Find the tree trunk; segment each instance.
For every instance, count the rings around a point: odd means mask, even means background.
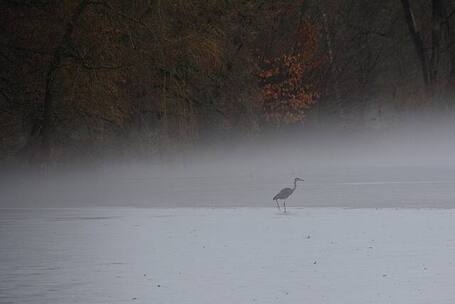
[[[432,48],[430,65],[431,69],[430,72],[430,79],[433,84],[437,82],[438,77],[438,73],[440,58],[440,51],[441,29],[442,15],[441,9],[441,5],[440,0],[433,0],[432,3]]]
[[[445,1],[441,6],[441,11],[448,13],[443,17],[447,19],[444,23],[446,27],[448,36],[448,48],[450,56],[450,60],[451,66],[446,85],[444,95],[445,99],[445,103],[450,107],[454,104],[453,100],[455,99],[455,29],[454,31],[455,23],[455,9],[451,1]]]
[[[70,21],[66,25],[64,34],[56,48],[46,74],[45,92],[43,104],[43,112],[39,123],[41,124],[39,135],[40,137],[38,152],[40,156],[40,161],[45,161],[49,160],[51,152],[51,136],[53,128],[53,114],[54,102],[53,87],[56,73],[64,57],[65,50],[71,42],[73,33],[75,28],[78,24],[83,13],[89,3],[89,0],[81,0],[75,9]]]
[[[435,95],[436,87],[438,83],[440,57],[441,47],[440,49],[442,17],[442,7],[441,0],[432,0],[432,9],[431,32],[432,39],[431,40],[431,52],[427,52],[423,39],[422,34],[417,25],[410,2],[410,0],[401,0],[406,21],[420,64],[426,90],[429,97],[433,97]]]
[[[430,82],[430,76],[429,61],[425,51],[424,41],[416,23],[412,8],[411,9],[410,0],[401,0],[403,7],[404,12],[407,25],[419,60],[425,85],[428,85]]]
[[[332,39],[327,16],[325,12],[321,8],[321,13],[323,20],[323,27],[328,56],[332,78],[332,84],[335,96],[334,97],[333,103],[337,109],[340,118],[343,120],[345,119],[343,106],[341,100],[341,93],[340,95],[338,76],[339,72],[337,67],[337,63],[335,62],[334,55]]]

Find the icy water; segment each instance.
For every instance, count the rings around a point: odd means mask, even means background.
[[[196,209],[83,209],[0,209],[0,303],[208,303],[401,303],[455,303],[455,257],[455,209],[378,209],[292,208],[286,216],[272,208]]]

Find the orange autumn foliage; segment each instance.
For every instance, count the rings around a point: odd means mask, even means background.
[[[266,119],[271,122],[280,123],[294,123],[301,122],[304,118],[306,109],[317,101],[320,94],[318,85],[310,76],[324,63],[325,58],[321,53],[319,49],[319,28],[307,20],[303,20],[293,38],[295,39],[293,47],[290,51],[279,52],[282,55],[272,58],[264,58],[262,64],[264,68],[258,75],[261,79],[262,89],[263,107]]]

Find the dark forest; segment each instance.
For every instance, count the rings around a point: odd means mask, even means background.
[[[99,158],[103,152],[149,158],[233,139],[248,140],[268,134],[287,131],[307,133],[326,127],[347,130],[381,130],[390,128],[400,122],[422,120],[422,113],[451,113],[455,94],[455,2],[448,0],[391,0],[379,1],[329,0],[284,0],[262,1],[236,0],[136,0],[64,0],[1,0],[0,5],[0,158],[35,163],[80,158]]]

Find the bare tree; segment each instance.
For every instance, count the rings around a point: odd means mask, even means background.
[[[418,25],[415,16],[410,0],[401,0],[406,21],[420,64],[424,83],[431,97],[434,93],[436,83],[437,84],[439,73],[439,69],[441,46],[441,31],[443,16],[441,0],[431,0],[432,13],[431,18],[431,40],[429,49],[426,47],[422,27]]]
[[[44,159],[45,160],[50,157],[50,137],[53,125],[53,108],[54,102],[53,87],[57,70],[60,66],[65,55],[65,51],[70,47],[74,30],[78,25],[82,15],[89,4],[89,0],[81,0],[78,4],[73,13],[69,22],[66,24],[63,36],[53,52],[53,56],[46,73],[45,87],[43,105],[43,113],[38,128],[40,128],[39,135],[41,139],[40,144],[39,152]]]

